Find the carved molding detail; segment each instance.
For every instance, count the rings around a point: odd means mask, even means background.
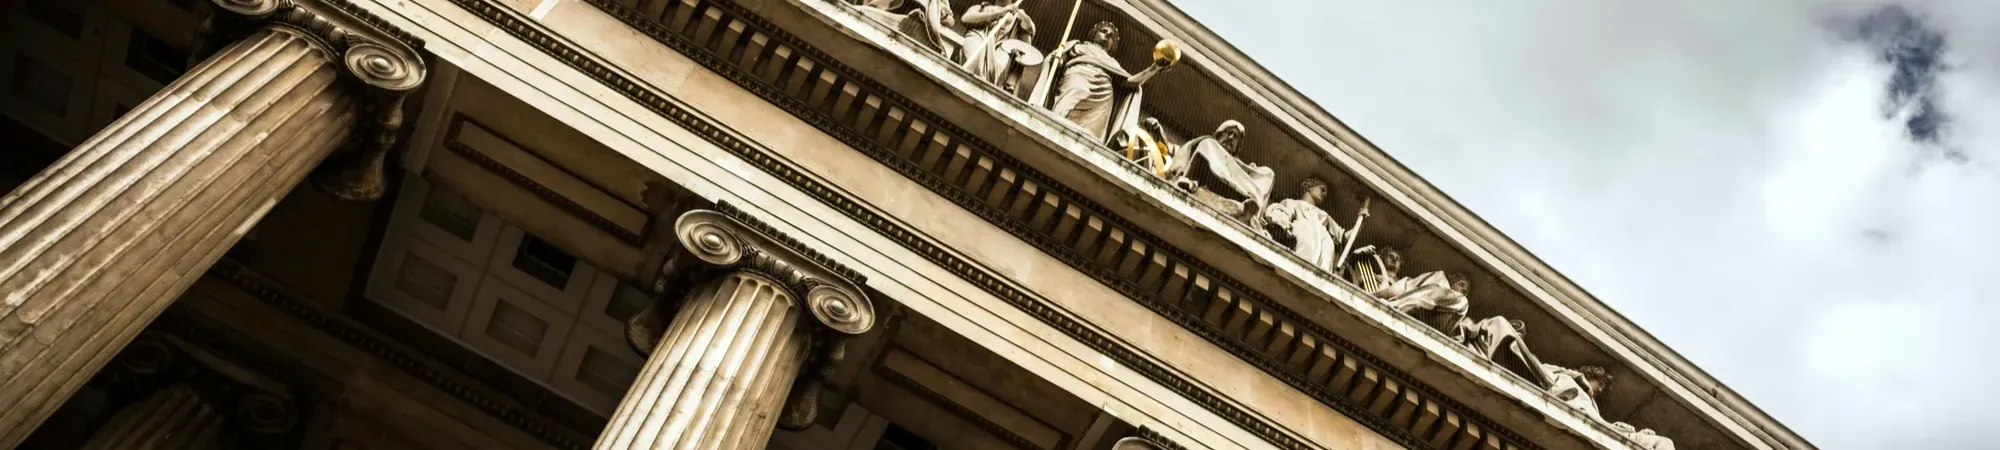
[[[232,260],[222,259],[210,270],[209,275],[239,289],[251,297],[306,323],[316,329],[385,362],[399,370],[555,448],[566,450],[583,450],[588,448],[588,443],[579,442],[559,431],[560,427],[544,423],[540,419],[489,396],[485,388],[468,385],[428,362],[430,358],[414,354],[394,342],[321,310],[316,306],[282,293],[259,276]]]
[[[1166,438],[1155,430],[1143,426],[1138,428],[1135,434],[1136,438],[1145,440],[1163,450],[1187,450],[1186,448],[1171,440]]]
[[[424,42],[347,0],[211,0],[199,33],[197,49],[192,53],[199,62],[227,43],[259,27],[272,26],[294,30],[311,38],[345,67],[342,73],[355,85],[365,107],[346,143],[351,149],[334,154],[311,177],[317,187],[340,198],[361,201],[378,199],[386,190],[383,169],[384,157],[396,143],[404,122],[403,103],[426,79],[429,71],[420,51]]]
[[[873,371],[876,375],[902,389],[918,396],[935,405],[945,409],[958,418],[976,426],[1019,450],[1052,450],[1039,447],[1025,437],[952,400],[942,394],[928,388],[902,374],[892,370],[887,370],[878,365]],[[1065,435],[1063,443],[1058,444],[1059,448],[1067,447],[1069,437]]]
[[[636,231],[627,229],[608,218],[588,208],[481,152],[467,146],[458,139],[463,126],[469,122],[476,126],[490,129],[479,122],[461,114],[454,114],[443,143],[446,150],[503,179],[530,192],[539,198],[571,214],[583,219],[592,226],[626,243],[636,246],[643,246],[644,240]],[[525,150],[527,147],[494,132],[493,136]]]
[[[584,0],[953,202],[1117,290],[1194,333],[1398,443],[1411,448],[1436,448],[1490,440],[1528,450],[1541,448],[1427,386],[1358,347],[1171,246],[1152,245],[1162,241],[1017,160],[930,112],[785,32],[732,1],[662,0],[668,11],[654,19],[615,0]],[[1236,405],[1203,384],[1163,366],[987,270],[930,242],[926,237],[878,213],[772,153],[699,116],[616,69],[605,65],[492,0],[451,0],[464,9],[849,216],[963,278],[1278,447],[1290,450],[1315,449],[1288,431]],[[732,45],[723,56],[701,43]],[[741,40],[715,39],[724,30]],[[869,125],[867,130],[852,129],[849,120]]]

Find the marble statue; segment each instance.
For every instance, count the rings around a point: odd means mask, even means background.
[[[1616,432],[1637,444],[1637,448],[1644,450],[1675,450],[1675,446],[1672,440],[1658,435],[1652,429],[1639,429],[1624,422],[1615,422],[1610,425]]]
[[[916,40],[930,50],[937,52],[949,59],[956,60],[964,36],[956,30],[957,26],[949,0],[908,0],[916,5],[914,10],[904,13],[895,12],[907,8],[906,0],[853,0],[849,5],[864,16],[889,26]]]
[[[964,35],[962,53],[962,67],[976,76],[1009,92],[1016,92],[1018,79],[1016,69],[1041,63],[1044,55],[1032,46],[1037,29],[1033,20],[1020,6],[1022,0],[1016,0],[1011,4],[999,5],[983,2],[968,9],[959,22],[970,29]]]
[[[1459,274],[1441,271],[1433,271],[1413,277],[1401,278],[1383,285],[1370,293],[1383,301],[1391,308],[1421,321],[1461,342],[1466,341],[1470,323],[1465,323],[1469,309],[1469,280]]]
[[[1548,391],[1564,404],[1576,409],[1592,419],[1603,421],[1595,399],[1608,387],[1610,376],[1603,368],[1594,366],[1583,366],[1576,370],[1549,364],[1542,364],[1541,368],[1550,381]]]
[[[1342,243],[1354,238],[1356,230],[1344,229],[1327,213],[1318,206],[1324,199],[1328,188],[1325,182],[1317,178],[1309,178],[1300,184],[1300,198],[1281,200],[1264,209],[1263,218],[1269,226],[1289,234],[1294,239],[1293,252],[1313,266],[1335,274]]]
[[[1522,377],[1537,386],[1546,389],[1552,382],[1545,371],[1541,369],[1542,364],[1525,342],[1525,324],[1517,320],[1510,320],[1502,316],[1494,316],[1474,322],[1468,319],[1460,319],[1464,337],[1461,343],[1505,369]]]
[[[1275,173],[1273,169],[1239,159],[1237,153],[1244,136],[1244,127],[1238,121],[1226,120],[1210,135],[1198,137],[1175,147],[1171,155],[1166,158],[1166,167],[1161,176],[1177,187],[1195,194],[1197,200],[1234,218],[1243,221],[1254,229],[1263,229],[1263,217],[1259,212],[1265,210],[1275,181]]]
[[[1088,40],[1075,43],[1067,47],[1052,111],[1099,137],[1103,136],[1112,116],[1114,95],[1117,81],[1131,76],[1111,54],[1118,46],[1120,37],[1116,27],[1107,22],[1098,22],[1091,30]]]
[[[1180,57],[1178,43],[1163,41],[1156,45],[1152,65],[1137,73],[1126,71],[1113,55],[1119,46],[1120,36],[1118,29],[1109,22],[1099,22],[1092,27],[1087,40],[1066,42],[1053,53],[1060,58],[1050,110],[1086,130],[1091,136],[1102,139],[1107,137],[1122,113],[1136,116],[1138,108],[1124,97],[1133,97],[1139,87],[1156,75],[1172,67]],[[1138,118],[1129,116],[1130,126],[1136,127]]]
[[[1402,260],[1400,252],[1393,249],[1378,249],[1372,245],[1366,245],[1352,251],[1353,255],[1364,256],[1369,259],[1357,261],[1354,265],[1345,268],[1344,276],[1365,292],[1374,292],[1397,280]]]

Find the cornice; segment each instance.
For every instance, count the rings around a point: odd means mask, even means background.
[[[1046,223],[1032,222],[993,204],[992,179],[971,188],[964,187],[968,162],[991,163],[1033,183],[1074,210],[1080,209],[1135,241],[1166,244],[1060,184],[869,79],[732,1],[689,0],[678,4],[697,4],[769,37],[795,54],[814,58],[803,73],[777,64],[757,74],[702,46],[691,35],[698,20],[710,34],[722,26],[685,10],[678,13],[677,30],[611,0],[584,0],[700,64],[1011,233],[1306,394],[1408,448],[1434,448],[1477,440],[1531,450],[1541,447],[1446,396],[1293,311],[1275,305],[1270,300],[1171,245],[1153,245],[1139,257],[1168,258],[1205,276],[1185,280],[1189,296],[1199,289],[1228,304],[1256,308],[1247,315],[1276,315],[1285,327],[1317,338],[1333,356],[1336,375],[1316,374],[1284,357],[1227,334],[1240,334],[1201,314],[1187,311],[1181,298],[1140,287],[1128,257],[1123,272],[1073,248],[1075,244],[1047,236],[1047,231],[1084,226],[1076,220],[1047,219]],[[1238,405],[1207,386],[1157,362],[1140,351],[1076,319],[1047,300],[1023,290],[985,268],[959,256],[812,177],[767,149],[741,139],[726,127],[711,122],[529,21],[507,6],[488,0],[451,0],[456,5],[819,200],[968,281],[1281,449],[1300,450],[1316,448],[1288,430]],[[901,150],[875,141],[779,85],[789,80],[791,91],[799,91],[809,74],[831,72],[867,87],[872,100],[878,96],[914,119],[893,118],[886,107],[876,115],[907,125],[926,118],[931,131],[883,130],[905,144]],[[922,140],[947,133],[963,154],[943,156],[944,148],[925,154]],[[1017,206],[1031,199],[1012,192],[1003,196]],[[961,169],[950,178],[931,173],[946,166]],[[1332,375],[1332,385],[1318,381]]]

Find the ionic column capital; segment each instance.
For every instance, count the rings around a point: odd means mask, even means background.
[[[313,40],[341,70],[342,76],[360,89],[353,90],[364,109],[347,140],[348,151],[335,154],[311,177],[315,186],[328,193],[349,200],[363,201],[378,199],[386,189],[382,172],[383,159],[403,127],[403,104],[409,93],[422,86],[429,72],[421,52],[422,40],[346,0],[209,0],[214,8],[203,28],[200,49],[195,54],[197,60],[206,58],[209,52],[260,28],[271,27],[293,32]]]
[[[650,354],[663,345],[659,340],[689,301],[702,301],[701,289],[726,278],[747,276],[768,280],[783,291],[782,299],[799,312],[796,331],[805,354],[776,426],[794,431],[809,426],[816,413],[818,386],[832,377],[832,370],[844,356],[846,339],[866,333],[878,323],[878,310],[860,288],[866,278],[724,202],[709,209],[684,210],[694,202],[684,201],[660,211],[655,220],[672,219],[672,226],[659,228],[660,238],[673,240],[654,278],[655,305],[628,320],[628,340],[641,354]]]
[[[682,214],[675,220],[674,233],[680,245],[662,267],[661,300],[678,301],[687,290],[730,271],[744,271],[768,277],[782,285],[790,292],[800,308],[809,313],[815,334],[830,334],[837,338],[859,335],[871,330],[877,319],[876,310],[859,287],[866,277],[839,264],[726,204],[719,204],[715,210],[693,210]]]
[[[427,67],[419,50],[423,44],[421,40],[346,0],[210,0],[216,9],[205,31],[204,42],[225,45],[260,26],[273,26],[291,29],[313,39],[337,61],[344,70],[344,75],[381,94],[400,95],[414,91],[427,77]]]

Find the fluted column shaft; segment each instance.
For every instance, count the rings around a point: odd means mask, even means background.
[[[349,7],[322,5],[313,0],[215,0],[214,37],[237,37],[194,68],[0,200],[0,406],[0,449],[17,445],[209,267],[270,208],[358,130],[370,131],[357,146],[374,155],[391,142],[400,121],[399,99],[423,81],[422,64],[407,34],[382,28],[381,21]]]
[[[83,450],[208,450],[222,446],[223,416],[212,406],[204,401],[195,390],[186,385],[177,385],[162,390],[119,411],[82,446]]]
[[[764,276],[736,270],[691,291],[595,448],[600,449],[761,449],[769,439],[790,388],[805,360],[808,337],[803,329],[797,299],[780,284]]]
[[[828,362],[839,359],[841,340],[872,329],[876,312],[859,287],[865,279],[732,208],[720,205],[725,212],[698,210],[659,219],[675,219],[672,237],[679,245],[659,270],[663,310],[677,310],[669,320],[650,311],[634,318],[629,334],[638,348],[651,350],[649,359],[594,447],[600,450],[706,449],[733,450],[763,449],[778,426],[798,429],[811,424],[816,389]]]
[[[259,216],[305,177],[310,168],[336,148],[355,120],[355,107],[326,51],[296,31],[270,27],[226,48],[112,124],[0,201],[0,404],[12,405],[0,411],[0,448],[18,443],[229,248]]]

